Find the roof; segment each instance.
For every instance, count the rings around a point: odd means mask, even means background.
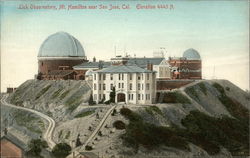
[[[74,69],[89,68],[99,68],[99,66],[102,66],[104,68],[109,67],[111,64],[111,62],[84,62],[84,63],[77,65],[73,67]]]
[[[74,72],[74,70],[53,70],[49,72],[48,71],[48,75],[61,76],[66,76]]]
[[[118,66],[111,66],[107,68],[102,69],[98,71],[95,72],[100,73],[150,73],[155,71],[152,71],[145,69],[142,68],[137,66],[138,65],[120,65]]]
[[[148,63],[155,65],[159,65],[165,58],[158,57],[150,58],[144,57],[142,58],[131,58],[129,59],[127,64],[135,64],[142,68],[146,68]]]
[[[185,52],[184,50],[183,57],[187,58],[187,60],[201,60],[200,53],[199,55],[198,51],[192,48],[189,49],[188,48]]]
[[[28,146],[16,137],[10,133],[9,133],[6,135],[1,136],[1,141],[5,139],[6,140],[12,143],[22,150],[25,151],[29,150],[28,149]]]
[[[85,53],[83,48],[79,41],[76,38],[69,34],[65,32],[57,32],[57,33],[50,35],[42,44],[39,50],[38,58],[39,57],[85,57]]]

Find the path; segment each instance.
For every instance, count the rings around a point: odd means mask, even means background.
[[[10,104],[6,102],[6,100],[8,96],[6,95],[4,95],[1,100],[1,104],[7,106],[14,108],[23,110],[28,111],[37,115],[48,121],[49,124],[47,129],[43,136],[43,138],[47,141],[48,145],[51,149],[56,145],[54,141],[52,139],[53,133],[55,126],[55,121],[50,117],[40,112],[36,111],[32,109],[22,107]]]
[[[103,125],[107,119],[108,117],[111,113],[117,106],[118,105],[115,105],[113,106],[107,111],[105,115],[102,119],[99,124],[94,131],[83,145],[85,147],[96,135],[100,130]]]

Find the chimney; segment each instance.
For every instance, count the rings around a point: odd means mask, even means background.
[[[93,61],[94,62],[96,62],[96,58],[94,56]]]
[[[153,64],[151,63],[147,63],[147,70],[149,70],[153,71]]]

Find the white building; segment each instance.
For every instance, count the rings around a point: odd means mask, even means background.
[[[110,99],[110,93],[115,86],[116,94],[115,102],[122,102],[134,104],[149,104],[154,103],[155,99],[156,89],[156,76],[155,71],[144,69],[135,65],[120,65],[116,66],[111,66],[107,68],[93,72],[93,98],[98,104],[102,99],[106,101]]]

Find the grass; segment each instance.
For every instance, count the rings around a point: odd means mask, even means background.
[[[121,130],[125,129],[125,123],[123,121],[119,120],[118,120],[113,123],[113,127],[114,127],[119,130]]]
[[[207,94],[207,89],[204,83],[202,82],[201,82],[197,84],[201,90],[206,96]]]
[[[163,116],[163,114],[161,110],[160,111],[159,107],[155,106],[149,106],[145,108],[146,112],[153,116],[154,114],[155,113],[156,113]]]
[[[45,125],[44,124],[42,120],[41,120],[37,117],[33,116],[29,113],[22,111],[16,111],[14,114],[15,122],[16,120],[17,125],[24,127],[30,131],[36,133],[40,134],[42,133],[41,129],[43,129]]]
[[[92,114],[96,112],[94,111],[86,111],[81,113],[80,113],[75,116],[75,118],[79,118],[91,115]]]
[[[59,134],[58,135],[59,140],[62,136],[63,130],[60,130]]]
[[[35,100],[39,99],[44,93],[46,93],[51,86],[52,85],[49,85],[47,86],[40,91],[36,96]]]
[[[72,112],[73,111],[81,104],[82,100],[81,101],[81,96],[75,97],[73,94],[65,103],[66,106],[68,106],[68,110]]]
[[[164,97],[162,103],[186,103],[190,104],[191,102],[188,98],[179,92],[165,92],[167,93],[163,93]]]
[[[177,148],[183,150],[190,151],[188,144],[190,142],[202,148],[206,151],[211,155],[215,155],[219,153],[221,146],[229,150],[233,156],[245,156],[249,155],[249,142],[248,123],[242,120],[236,119],[231,118],[226,116],[222,116],[221,118],[215,118],[198,111],[191,111],[181,122],[185,128],[180,128],[174,125],[171,127],[165,127],[157,126],[144,122],[141,116],[127,108],[121,109],[121,114],[128,119],[129,119],[129,123],[126,127],[126,132],[121,137],[124,144],[133,148],[137,151],[140,145],[141,145],[150,150],[155,149],[162,145]],[[249,119],[249,116],[245,116],[244,115],[245,119]]]
[[[58,89],[57,91],[52,94],[51,99],[54,99],[58,97],[60,93],[63,89]]]
[[[189,94],[191,94],[191,96],[192,96],[197,100],[199,100],[199,96],[197,92],[195,87],[193,86],[189,87],[184,90]]]
[[[70,135],[71,131],[68,131],[65,137],[65,139],[68,139]]]
[[[59,99],[60,97],[61,100],[65,98],[66,96],[70,91],[71,90],[68,90],[64,92],[60,95]]]

